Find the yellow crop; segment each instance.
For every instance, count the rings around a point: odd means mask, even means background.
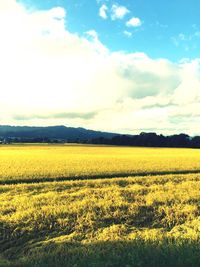
[[[0,266],[5,267],[89,267],[119,267],[165,267],[172,266],[177,267],[200,267],[200,151],[189,149],[162,149],[144,148],[81,146],[59,145],[54,146],[40,145],[30,146],[0,146],[0,175],[1,179],[0,192]],[[55,181],[50,179],[61,177],[65,179],[77,178],[73,181]],[[77,179],[85,177],[91,178],[83,180]],[[124,176],[116,178],[120,173]],[[109,180],[106,175],[113,178]]]
[[[38,145],[28,146],[19,146],[0,146],[0,181],[4,181],[10,179],[18,180],[19,179],[30,179],[32,180],[40,178],[67,178],[71,177],[76,178],[88,177],[89,178],[97,176],[97,177],[116,176],[124,176],[138,174],[170,173],[175,172],[183,173],[188,172],[200,171],[200,150],[189,149],[143,148],[118,147],[98,146],[88,146],[84,145],[76,146],[68,145],[42,146]]]

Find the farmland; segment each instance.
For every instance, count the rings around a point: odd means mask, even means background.
[[[91,178],[123,177],[131,175],[163,174],[178,173],[185,173],[200,172],[200,150],[185,149],[147,148],[138,148],[106,146],[62,145],[53,146],[51,145],[24,145],[20,146],[16,145],[10,146],[2,146],[0,150],[0,183],[24,181],[26,182],[61,179]]]
[[[163,149],[97,146],[51,145],[13,145],[0,147],[0,266],[40,267],[77,266],[131,266],[135,267],[144,266],[179,266],[200,266],[200,150],[184,149]]]

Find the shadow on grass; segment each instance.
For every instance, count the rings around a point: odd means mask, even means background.
[[[7,258],[4,262],[2,266],[0,260],[0,266],[5,267],[91,267],[168,267],[200,267],[200,247],[198,242],[184,241],[178,244],[172,240],[164,240],[159,242],[147,241],[137,239],[133,241],[100,241],[88,244],[84,244],[73,242],[46,242],[35,244],[31,247],[23,248],[23,252],[17,255],[15,255],[21,258],[14,262],[6,263],[6,260],[9,260],[7,254]]]
[[[0,179],[0,185],[4,185],[21,184],[25,183],[27,184],[38,183],[47,182],[51,182],[55,181],[57,182],[62,181],[66,181],[87,180],[99,179],[118,178],[138,177],[143,176],[152,176],[169,175],[178,174],[176,175],[187,174],[200,174],[200,170],[174,170],[176,171],[170,170],[172,171],[166,171],[146,172],[140,172],[120,173],[114,173],[110,174],[110,173],[99,174],[93,175],[95,174],[87,175],[83,174],[83,175],[70,176],[66,177],[59,177],[53,178],[53,177],[33,178],[20,178],[4,179]]]

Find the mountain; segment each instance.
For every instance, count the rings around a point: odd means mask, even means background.
[[[96,138],[100,138],[101,137],[110,139],[111,138],[117,134],[111,133],[98,131],[90,130],[82,128],[78,128],[62,126],[56,126],[40,127],[18,126],[0,125],[0,138],[3,139],[11,138],[11,139],[15,138],[26,139],[40,139],[44,138],[49,139],[59,139],[67,141],[73,141],[77,140],[85,142],[85,141]]]
[[[79,143],[102,144],[124,146],[133,146],[156,147],[183,147],[200,148],[200,136],[189,137],[189,135],[182,133],[169,136],[158,135],[158,134],[152,132],[148,133],[143,132],[138,135],[127,135],[105,132],[90,130],[82,128],[78,128],[62,126],[35,127],[23,126],[18,126],[0,125],[0,144],[15,143],[15,142],[40,143],[40,142],[47,143],[61,143],[65,142],[74,143]]]

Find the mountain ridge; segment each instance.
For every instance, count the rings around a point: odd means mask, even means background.
[[[188,135],[183,133],[166,136],[159,134],[159,135],[154,132],[142,132],[136,135],[114,133],[99,131],[91,130],[80,127],[67,127],[63,125],[51,126],[20,126],[0,125],[0,144],[15,143],[77,143],[100,144],[108,145],[127,146],[159,147],[181,147],[200,148],[200,136],[191,137]]]
[[[80,139],[83,141],[90,139],[102,137],[105,138],[111,138],[114,136],[119,135],[116,133],[112,133],[108,132],[98,131],[87,129],[80,127],[68,127],[63,125],[49,126],[18,126],[4,125],[0,125],[0,137],[3,138],[52,138],[68,140]]]

